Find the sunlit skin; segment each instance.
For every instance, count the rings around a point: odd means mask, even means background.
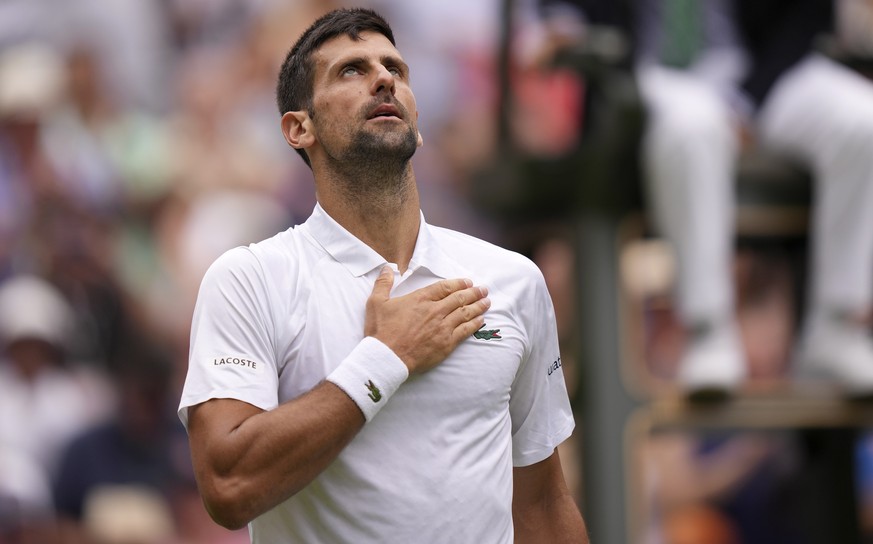
[[[351,139],[360,131],[378,135],[386,148],[408,146],[409,138],[416,142],[418,113],[410,82],[409,69],[399,53],[382,34],[364,33],[360,42],[344,36],[326,43],[314,56],[316,71],[314,110],[319,113],[313,121],[318,141],[329,157],[339,160],[351,144]]]

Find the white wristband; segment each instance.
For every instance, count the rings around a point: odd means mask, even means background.
[[[392,350],[380,341],[372,337],[365,337],[326,379],[341,388],[360,408],[368,422],[372,419],[409,376],[408,368]]]

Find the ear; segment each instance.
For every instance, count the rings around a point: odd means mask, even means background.
[[[313,125],[308,113],[304,111],[291,111],[284,114],[281,119],[281,129],[287,143],[292,147],[296,149],[305,149],[312,146],[316,140]]]
[[[417,147],[422,147],[424,143],[422,133],[421,135],[420,129],[417,133]],[[417,110],[416,113],[416,120],[418,120],[419,114]]]

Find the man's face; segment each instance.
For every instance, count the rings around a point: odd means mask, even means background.
[[[386,37],[378,33],[363,32],[359,41],[343,35],[326,42],[314,53],[315,69],[312,118],[317,140],[328,156],[340,162],[371,162],[375,159],[408,161],[418,144],[417,113],[415,99],[409,84],[409,70],[399,53]]]

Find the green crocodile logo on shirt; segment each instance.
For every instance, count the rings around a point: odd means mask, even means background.
[[[378,403],[382,397],[381,393],[378,387],[374,384],[372,380],[369,380],[365,385],[369,390],[368,396],[374,403]]]
[[[474,333],[472,337],[482,340],[500,339],[503,338],[499,335],[500,329],[483,330],[486,325],[482,325],[484,326]]]

